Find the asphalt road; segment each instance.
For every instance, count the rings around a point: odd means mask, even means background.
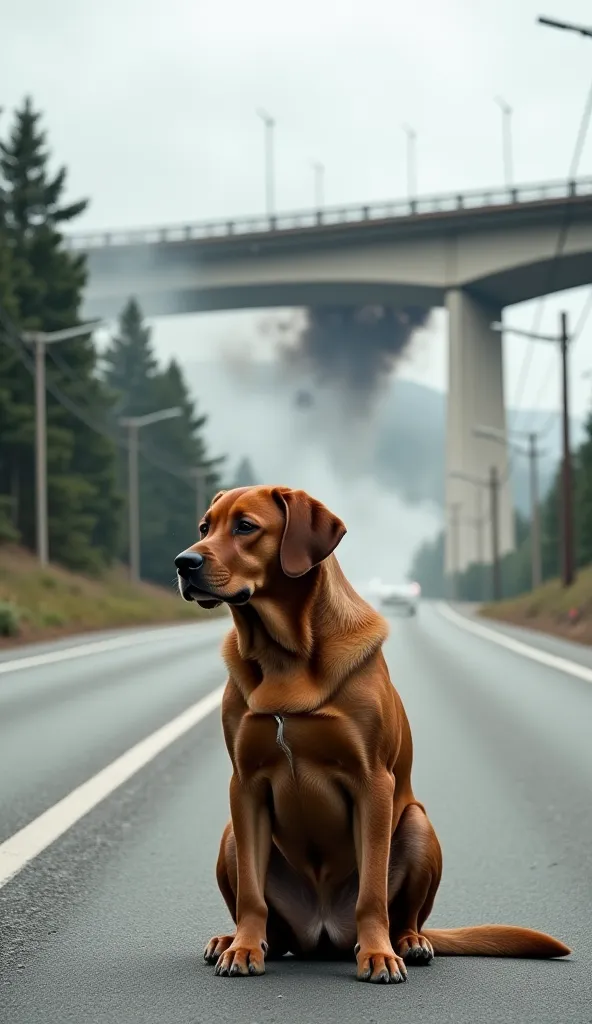
[[[353,964],[270,963],[264,978],[219,979],[200,957],[205,940],[229,924],[213,875],[219,837],[227,818],[229,766],[216,710],[186,732],[46,848],[0,889],[0,1019],[8,1024],[174,1024],[229,1021],[238,1024],[379,1024],[383,1022],[561,1024],[592,1022],[592,683],[536,662],[459,628],[435,607],[424,605],[417,620],[393,619],[386,655],[410,716],[415,742],[414,791],[427,807],[444,847],[444,879],[430,923],[445,926],[493,921],[519,923],[550,931],[575,949],[567,961],[545,962],[439,958],[429,968],[411,968],[407,985],[373,987],[355,982]],[[218,650],[224,623],[214,622],[136,636],[133,644],[6,672],[7,659],[67,649],[79,640],[0,657],[0,842],[7,839],[111,762],[221,684],[223,672]],[[592,667],[589,651],[535,635],[501,630],[501,636],[518,636],[540,649]]]

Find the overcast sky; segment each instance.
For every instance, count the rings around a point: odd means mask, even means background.
[[[71,195],[93,200],[80,226],[105,229],[261,213],[264,205],[263,128],[254,111],[262,105],[276,117],[277,206],[286,209],[313,205],[313,159],[326,166],[325,191],[327,203],[365,202],[405,194],[405,138],[401,125],[408,121],[418,132],[419,191],[431,193],[502,184],[501,115],[492,98],[501,93],[513,107],[514,168],[516,182],[565,178],[592,73],[592,40],[539,27],[534,20],[541,13],[592,23],[590,0],[424,0],[412,2],[302,0],[295,6],[264,0],[230,0],[218,4],[181,0],[53,0],[23,0],[3,13],[0,104],[12,109],[28,91],[45,112],[53,151],[69,167]],[[257,337],[258,314],[240,312],[160,321],[155,331],[159,351],[188,361],[207,356],[210,345]],[[446,381],[445,317],[439,315],[431,332],[419,341],[401,373],[444,389]],[[549,408],[557,406],[556,352],[538,346],[519,403]],[[573,407],[582,413],[592,386],[580,376],[591,364],[592,315],[587,330],[573,356]],[[514,338],[506,347],[506,401],[514,405],[525,345]],[[561,304],[577,317],[586,295],[581,291],[547,301],[542,327],[552,330]],[[507,311],[512,323],[531,326],[533,303]],[[592,130],[583,153],[579,174],[592,175]]]

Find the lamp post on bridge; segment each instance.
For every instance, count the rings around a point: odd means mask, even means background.
[[[264,126],[264,146],[266,213],[270,220],[274,217],[275,211],[275,193],[274,170],[274,141],[275,119],[263,109],[261,108],[256,112],[263,122]]]
[[[318,161],[313,161],[312,166],[314,174],[314,193],[315,209],[319,212],[323,209],[324,203],[324,179],[325,169],[324,164]]]
[[[402,127],[407,139],[407,190],[410,203],[415,202],[417,195],[417,150],[416,146],[417,140],[417,131],[406,123]]]
[[[570,442],[568,359],[568,350],[569,340],[567,313],[560,312],[560,327],[558,335],[546,335],[507,326],[497,322],[491,324],[491,329],[500,333],[505,331],[534,340],[552,342],[559,345],[561,357],[562,379],[562,439],[563,443],[561,499],[562,515],[562,581],[564,588],[572,585],[576,577],[574,549],[572,477]]]
[[[513,183],[512,119],[513,109],[502,96],[495,96],[494,101],[500,109],[502,114],[502,146],[504,173],[505,184],[508,189],[512,189]]]

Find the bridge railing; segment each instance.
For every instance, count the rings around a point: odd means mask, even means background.
[[[482,189],[465,192],[423,196],[417,198],[355,205],[328,206],[321,209],[281,213],[270,217],[262,216],[159,227],[66,235],[66,243],[69,248],[83,250],[116,246],[193,241],[204,241],[235,236],[255,235],[371,221],[395,220],[451,212],[509,206],[592,195],[592,176],[572,181],[555,181],[523,185],[512,188]]]

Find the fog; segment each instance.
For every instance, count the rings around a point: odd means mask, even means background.
[[[409,505],[395,492],[375,480],[368,470],[376,432],[376,419],[381,403],[389,399],[384,387],[388,374],[378,383],[374,394],[363,410],[348,406],[348,388],[332,385],[330,379],[320,383],[312,367],[279,358],[262,368],[236,338],[228,340],[218,364],[186,368],[201,407],[209,416],[208,433],[217,451],[235,453],[236,462],[246,454],[261,482],[303,488],[326,504],[345,521],[348,531],[337,552],[346,573],[356,583],[377,576],[389,581],[405,578],[415,549],[422,540],[435,534],[441,525],[441,510],[428,503]],[[302,317],[294,316],[289,322],[288,334],[302,329]],[[262,330],[274,332],[279,321],[262,317]],[[286,343],[286,322],[276,336]],[[309,396],[313,401],[301,401],[303,395]],[[236,466],[229,465],[229,476]]]

